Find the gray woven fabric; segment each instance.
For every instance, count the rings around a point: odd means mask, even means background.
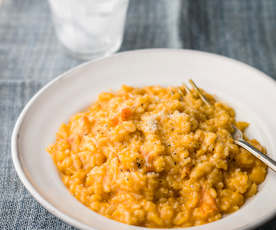
[[[0,229],[74,229],[51,214],[38,204],[26,190],[18,178],[12,164],[10,149],[10,136],[16,119],[23,107],[39,88],[59,74],[82,62],[65,54],[62,47],[56,39],[50,19],[50,14],[46,0],[0,0],[0,40],[0,174]],[[272,0],[182,0],[131,0],[127,20],[124,40],[121,50],[164,47],[197,49],[220,54],[240,60],[257,68],[276,79],[276,1]],[[257,229],[265,230],[276,230],[276,218]]]

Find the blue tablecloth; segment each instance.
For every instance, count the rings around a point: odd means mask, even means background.
[[[49,8],[46,0],[0,0],[0,136],[0,229],[75,229],[51,214],[35,201],[19,180],[14,169],[11,159],[10,146],[10,136],[16,119],[25,104],[44,84],[63,72],[81,63],[81,61],[66,55],[56,38],[50,18]],[[276,0],[270,0],[170,0],[131,0],[128,13],[124,40],[121,51],[134,49],[163,47],[196,49],[220,54],[240,60],[261,70],[276,80]],[[265,230],[276,229],[276,218],[257,229]],[[276,193],[275,200],[270,202],[276,202]]]

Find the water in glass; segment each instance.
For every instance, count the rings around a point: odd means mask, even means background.
[[[106,56],[118,50],[122,42],[126,13],[128,4],[128,0],[49,0],[52,11],[53,20],[58,39],[62,42],[63,45],[75,56],[85,59],[91,59]]]

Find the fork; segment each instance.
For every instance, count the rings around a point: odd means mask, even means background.
[[[234,132],[232,135],[233,138],[235,143],[236,144],[242,147],[248,151],[260,160],[269,167],[275,172],[276,172],[276,161],[271,158],[260,151],[253,146],[249,143],[243,139],[243,134],[240,129],[238,129],[234,124],[233,126]],[[200,98],[206,105],[210,107],[211,105],[207,98],[203,95],[198,87],[191,78],[190,80],[189,78],[189,82],[192,86],[192,87],[196,92]],[[188,93],[191,93],[191,91],[184,83],[183,85],[185,89]]]

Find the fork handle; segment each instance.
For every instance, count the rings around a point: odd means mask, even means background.
[[[275,172],[276,172],[276,161],[271,158],[260,151],[247,142],[243,140],[239,139],[234,141],[236,142],[235,143],[240,146],[244,148],[251,153],[265,164],[269,167]]]

